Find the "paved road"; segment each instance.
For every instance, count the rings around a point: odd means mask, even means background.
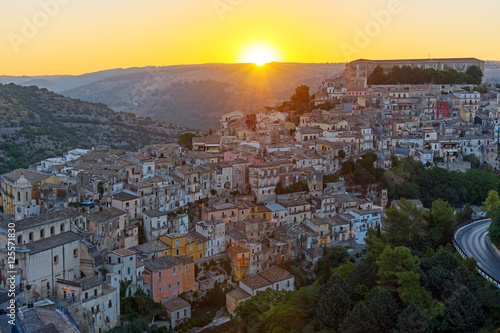
[[[477,261],[479,267],[492,276],[498,281],[500,281],[500,258],[491,247],[487,240],[487,227],[491,224],[491,219],[487,219],[469,225],[458,231],[455,236],[456,241],[469,257],[474,257]]]

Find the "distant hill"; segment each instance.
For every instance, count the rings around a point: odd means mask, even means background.
[[[140,118],[131,113],[116,112],[110,109],[106,105],[80,101],[59,95],[44,89],[40,89],[34,86],[26,87],[12,84],[0,85],[0,174],[19,167],[26,167],[43,159],[50,157],[62,156],[63,152],[75,148],[90,148],[97,145],[108,145],[114,148],[119,148],[135,150],[148,144],[156,143],[175,142],[179,134],[186,132],[188,128],[181,128],[147,118]]]
[[[252,112],[260,110],[265,106],[275,104],[289,99],[298,85],[306,85],[311,86],[311,95],[317,91],[320,83],[326,78],[333,78],[342,73],[346,64],[271,63],[261,67],[250,64],[212,64],[116,69],[77,76],[0,77],[0,83],[12,82],[22,85],[36,85],[62,94],[66,96],[92,102],[103,103],[116,111],[132,112],[139,116],[146,116],[178,125],[203,128],[218,126],[221,114],[237,110]]]

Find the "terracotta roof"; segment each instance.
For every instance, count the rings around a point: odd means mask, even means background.
[[[9,180],[13,182],[17,181],[20,177],[22,174],[30,183],[38,182],[42,181],[50,177],[51,177],[51,175],[32,171],[25,169],[17,169],[9,173],[2,174],[1,177]]]
[[[171,249],[171,247],[165,243],[159,240],[155,240],[153,241],[147,242],[143,244],[132,247],[131,249],[141,253],[143,253],[147,254],[166,250]]]
[[[184,265],[193,262],[192,258],[186,255],[172,256],[167,255],[158,258],[154,260],[150,259],[150,260],[144,262],[145,268],[152,272],[159,271],[172,267],[179,265]]]
[[[265,278],[257,274],[252,276],[251,276],[244,279],[239,282],[244,284],[253,290],[262,288],[267,287],[271,287],[272,285],[270,281],[269,281]]]
[[[168,215],[168,212],[164,212],[160,211],[157,209],[150,209],[152,210],[143,211],[142,214],[147,216],[151,218],[159,217]]]
[[[123,210],[114,207],[110,207],[101,211],[87,215],[86,218],[89,221],[95,223],[99,223],[111,220],[127,214],[127,212]]]
[[[259,275],[267,280],[272,283],[274,283],[282,281],[289,279],[294,278],[294,275],[287,271],[277,266],[274,266],[259,273],[258,272]]]
[[[170,312],[172,312],[180,310],[192,306],[187,302],[179,297],[175,297],[175,298],[163,301],[161,303],[166,310]]]
[[[227,294],[237,301],[251,297],[252,296],[238,286]]]
[[[137,254],[135,252],[125,248],[121,248],[110,252],[108,253],[112,253],[122,257],[125,257]]]

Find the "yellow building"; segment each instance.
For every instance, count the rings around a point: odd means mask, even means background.
[[[173,256],[185,254],[191,257],[194,261],[204,258],[205,244],[207,240],[205,237],[196,232],[192,232],[188,234],[174,233],[159,237],[159,240],[171,247],[167,252],[168,255],[173,255]]]
[[[176,255],[187,254],[185,253],[186,241],[186,234],[177,233],[173,233],[164,236],[160,236],[159,239],[160,240],[171,247],[168,251],[168,255]]]
[[[460,116],[463,121],[468,122],[473,122],[475,117],[476,117],[476,111],[474,105],[461,105],[460,112]]]
[[[46,174],[23,169],[17,169],[9,173],[4,174],[0,176],[2,196],[2,203],[5,213],[15,215],[17,220],[30,216],[29,211],[31,211],[34,206],[39,205],[39,188],[41,184],[48,183],[60,183],[60,178]]]
[[[330,236],[330,226],[327,220],[322,218],[312,218],[314,219],[304,221],[305,225],[306,225],[313,230],[318,233],[319,239],[319,246],[329,244],[331,239]]]

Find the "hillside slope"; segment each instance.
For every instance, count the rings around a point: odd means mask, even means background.
[[[35,87],[26,87],[10,84],[0,86],[0,174],[16,168],[23,167],[49,157],[61,156],[64,151],[76,148],[90,148],[97,145],[108,145],[114,148],[120,148],[134,150],[147,144],[156,143],[172,142],[176,141],[179,134],[188,130],[149,119],[140,118],[131,113],[116,112],[101,104],[95,104],[65,97],[46,90]]]
[[[264,106],[278,103],[288,99],[298,85],[307,85],[311,87],[311,94],[316,92],[320,83],[326,78],[336,77],[343,71],[345,64],[271,63],[261,67],[251,64],[209,64],[117,69],[76,76],[0,77],[0,83],[12,82],[23,85],[34,84],[62,94],[66,96],[92,102],[103,103],[116,111],[132,112],[140,116],[149,116],[154,119],[163,120],[177,125],[204,128],[218,126],[218,122],[222,114],[236,110],[251,112],[261,110]]]

